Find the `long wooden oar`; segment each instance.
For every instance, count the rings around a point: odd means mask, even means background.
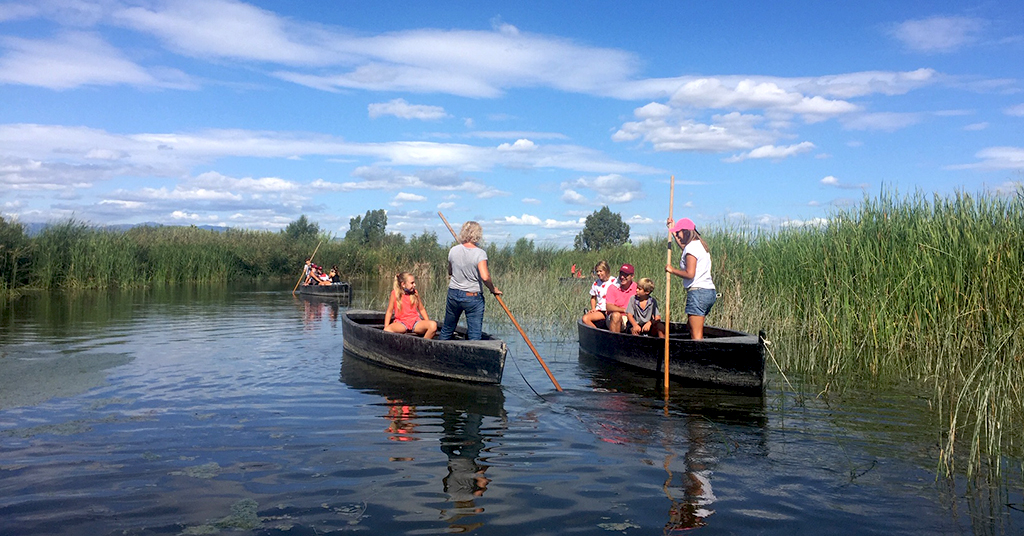
[[[293,295],[301,283],[303,278],[306,276],[305,267],[303,273],[300,277],[297,283],[293,289]],[[323,241],[319,241],[312,255],[309,257],[310,265],[312,265],[312,260],[319,248]]]
[[[556,389],[561,392],[562,389],[546,364],[528,337],[502,299],[499,295],[493,295],[502,307],[541,365]],[[450,232],[457,243],[459,243],[459,239],[452,227],[440,211],[438,214]]]
[[[664,392],[666,400],[669,398],[669,372],[670,350],[670,326],[671,272],[666,271],[666,275],[664,325],[665,344],[664,345]],[[671,265],[673,235],[670,228],[668,233],[667,252],[666,266]],[[669,219],[673,218],[674,188],[674,176],[672,176],[670,182],[670,196]]]

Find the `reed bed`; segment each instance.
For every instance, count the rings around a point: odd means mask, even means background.
[[[854,382],[899,380],[927,386],[942,427],[939,462],[949,472],[961,460],[967,460],[968,472],[983,466],[999,468],[999,454],[1022,458],[1024,362],[1024,189],[1014,197],[960,193],[949,197],[884,192],[853,210],[836,213],[822,226],[785,227],[769,232],[734,226],[702,229],[714,258],[713,275],[721,296],[707,322],[750,332],[767,329],[778,368],[787,375],[802,375],[823,394]],[[28,241],[17,227],[5,222],[0,237],[8,255],[0,266],[20,275],[1,274],[5,287],[98,288],[276,278],[291,283],[297,279],[303,261],[321,242],[314,263],[338,267],[345,278],[368,278],[379,282],[378,294],[365,302],[383,309],[392,277],[400,270],[416,274],[432,315],[443,316],[448,240],[429,233],[406,240],[392,234],[383,244],[363,245],[323,236],[304,241],[289,240],[283,233],[231,230],[224,232],[175,227],[142,227],[123,232],[95,230],[78,221],[55,224]],[[587,273],[601,259],[616,269],[623,262],[635,265],[637,278],[650,277],[656,285],[655,296],[664,302],[666,234],[597,252],[580,252],[562,248],[538,247],[524,239],[506,246],[486,245],[495,282],[506,293],[505,301],[533,338],[574,336],[575,322],[589,303],[588,284],[567,280],[572,264]],[[683,320],[684,292],[677,277],[672,284],[671,318]],[[489,299],[486,322],[508,322],[503,310]],[[678,263],[679,249],[674,249],[671,262]]]

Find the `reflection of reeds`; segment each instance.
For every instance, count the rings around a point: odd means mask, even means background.
[[[722,295],[707,321],[712,324],[753,332],[765,327],[775,344],[773,353],[783,371],[806,374],[828,391],[858,379],[901,379],[924,382],[934,388],[933,402],[943,423],[942,464],[952,470],[955,452],[969,454],[969,468],[998,460],[998,454],[1022,455],[1024,362],[1024,189],[1014,197],[956,195],[948,198],[884,194],[864,201],[857,210],[838,213],[822,226],[788,226],[769,233],[740,228],[702,230],[712,250],[715,282]],[[21,249],[31,253],[17,265],[38,288],[86,288],[276,278],[294,282],[302,263],[317,244],[291,241],[283,233],[233,230],[218,232],[191,227],[140,227],[125,231],[101,231],[72,220],[48,228]],[[573,263],[586,274],[600,260],[608,260],[613,272],[625,261],[635,266],[637,277],[650,277],[657,286],[654,295],[663,301],[665,235],[594,253],[538,246],[525,239],[503,247],[487,245],[494,281],[506,293],[505,302],[534,339],[574,337],[574,323],[588,304],[588,284],[567,280]],[[381,282],[378,293],[355,293],[357,301],[383,310],[391,278],[399,270],[415,271],[431,317],[443,318],[448,241],[428,233],[407,241],[391,234],[380,244],[363,245],[326,239],[314,261],[323,266],[337,265],[345,278],[368,278]],[[682,320],[685,294],[678,279],[673,281],[672,319]],[[486,321],[492,325],[507,322],[504,312],[489,298]]]

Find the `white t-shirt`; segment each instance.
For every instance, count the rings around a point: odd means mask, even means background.
[[[610,277],[607,281],[596,280],[592,285],[590,292],[591,296],[596,297],[596,309],[600,311],[606,311],[606,295],[609,288],[617,284],[617,279],[614,277]]]
[[[715,289],[711,274],[711,258],[710,254],[704,247],[700,239],[694,240],[687,244],[683,250],[680,262],[680,267],[685,270],[686,266],[686,255],[693,255],[696,260],[696,267],[693,279],[683,278],[684,287],[688,289],[694,289],[698,288],[707,289]]]

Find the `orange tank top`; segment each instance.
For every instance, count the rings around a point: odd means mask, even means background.
[[[421,319],[418,311],[418,307],[412,303],[412,296],[403,292],[400,298],[400,307],[396,307],[394,319],[395,321],[400,322],[408,326],[412,326]]]

